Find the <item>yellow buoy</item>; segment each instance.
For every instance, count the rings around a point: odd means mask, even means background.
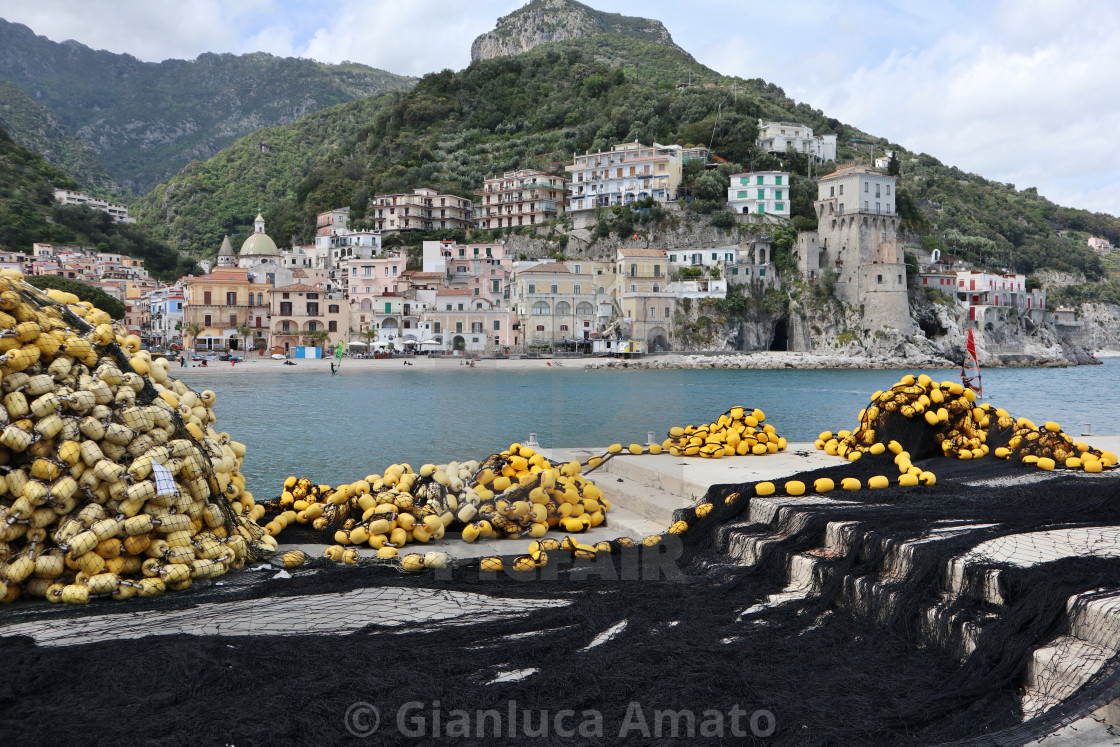
[[[771,482],[761,482],[756,484],[755,489],[756,495],[761,496],[768,496],[774,494],[775,490],[775,485]]]
[[[835,482],[830,478],[821,477],[823,478],[817,478],[814,482],[814,490],[819,493],[829,492],[835,488]]]
[[[841,489],[848,491],[857,491],[861,489],[862,485],[859,479],[852,477],[842,478],[841,485]]]
[[[794,480],[785,482],[784,488],[786,493],[791,496],[800,496],[804,494],[806,489],[804,482]]]
[[[868,488],[873,489],[882,489],[888,487],[891,481],[885,476],[879,474],[868,479]]]

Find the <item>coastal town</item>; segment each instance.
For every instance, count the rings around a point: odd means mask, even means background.
[[[371,196],[367,218],[352,227],[348,206],[318,214],[314,244],[280,248],[259,214],[237,250],[227,235],[203,273],[162,284],[148,275],[142,259],[86,248],[36,243],[30,256],[10,252],[0,263],[32,275],[54,275],[87,283],[126,303],[125,326],[153,349],[252,356],[321,357],[340,348],[353,357],[405,352],[441,355],[502,356],[538,353],[626,356],[683,349],[681,328],[693,303],[726,297],[731,290],[750,297],[781,283],[769,233],[790,223],[791,173],[783,170],[731,174],[725,204],[749,240],[659,249],[626,240],[608,256],[578,251],[602,214],[622,206],[680,211],[683,167],[694,160],[711,169],[722,159],[704,148],[630,142],[602,152],[578,154],[558,174],[523,168],[486,179],[471,199],[420,186],[407,193]],[[965,330],[1027,319],[1075,334],[1080,324],[1071,308],[1048,309],[1045,292],[1023,274],[978,267],[964,257],[944,258],[938,250],[924,252],[901,231],[896,177],[889,174],[890,151],[868,163],[836,164],[836,135],[816,136],[804,123],[759,121],[758,147],[762,152],[803,157],[832,171],[815,179],[817,229],[798,232],[793,254],[797,282],[824,287],[859,320],[856,333],[868,336],[886,329],[907,337],[924,335],[911,314],[910,292],[915,289],[936,293]],[[567,253],[559,257],[532,258],[513,252],[504,242],[422,241],[422,263],[411,262],[406,248],[383,248],[383,239],[402,233],[454,229],[533,229],[548,226],[568,231]],[[67,189],[54,194],[62,204],[84,204],[121,222],[133,221],[126,207]],[[775,333],[767,347],[772,350],[806,349]],[[1107,240],[1092,236],[1088,246],[1103,255],[1113,251]],[[916,256],[918,265],[907,267],[906,253]]]

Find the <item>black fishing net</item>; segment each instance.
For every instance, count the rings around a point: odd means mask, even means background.
[[[1118,485],[1112,474],[1048,473],[1006,461],[932,459],[919,465],[937,470],[936,485],[813,495],[756,497],[753,484],[714,486],[700,507],[677,512],[689,529],[649,547],[619,544],[584,561],[553,549],[545,566],[528,573],[483,573],[476,561],[409,576],[390,564],[343,568],[321,561],[285,573],[272,569],[232,574],[217,585],[160,598],[80,609],[25,605],[7,611],[2,647],[13,685],[0,694],[0,735],[8,744],[136,742],[259,744],[347,742],[368,734],[377,708],[376,740],[481,741],[660,743],[687,736],[710,743],[840,744],[1025,743],[1120,696],[1112,591],[1120,588]],[[819,476],[868,478],[891,468],[890,453],[796,476],[808,484]]]

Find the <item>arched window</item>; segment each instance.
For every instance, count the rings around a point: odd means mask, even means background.
[[[257,305],[262,307],[263,303],[263,293],[258,293],[257,296]]]
[[[660,292],[659,285],[655,283],[652,287],[652,293],[656,293]]]
[[[567,315],[571,313],[571,307],[569,303],[565,301],[559,301],[556,306],[556,315]]]
[[[594,315],[594,307],[588,302],[584,301],[579,303],[576,307],[576,315]]]
[[[550,309],[549,304],[543,301],[537,301],[532,308],[532,313],[535,315],[546,315],[550,314]]]

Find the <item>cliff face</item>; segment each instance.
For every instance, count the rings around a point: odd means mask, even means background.
[[[643,41],[659,43],[679,50],[662,23],[654,20],[601,12],[573,0],[534,0],[517,11],[499,19],[494,30],[478,37],[472,45],[472,61],[515,55],[545,43],[589,38],[603,34],[615,34]]]

